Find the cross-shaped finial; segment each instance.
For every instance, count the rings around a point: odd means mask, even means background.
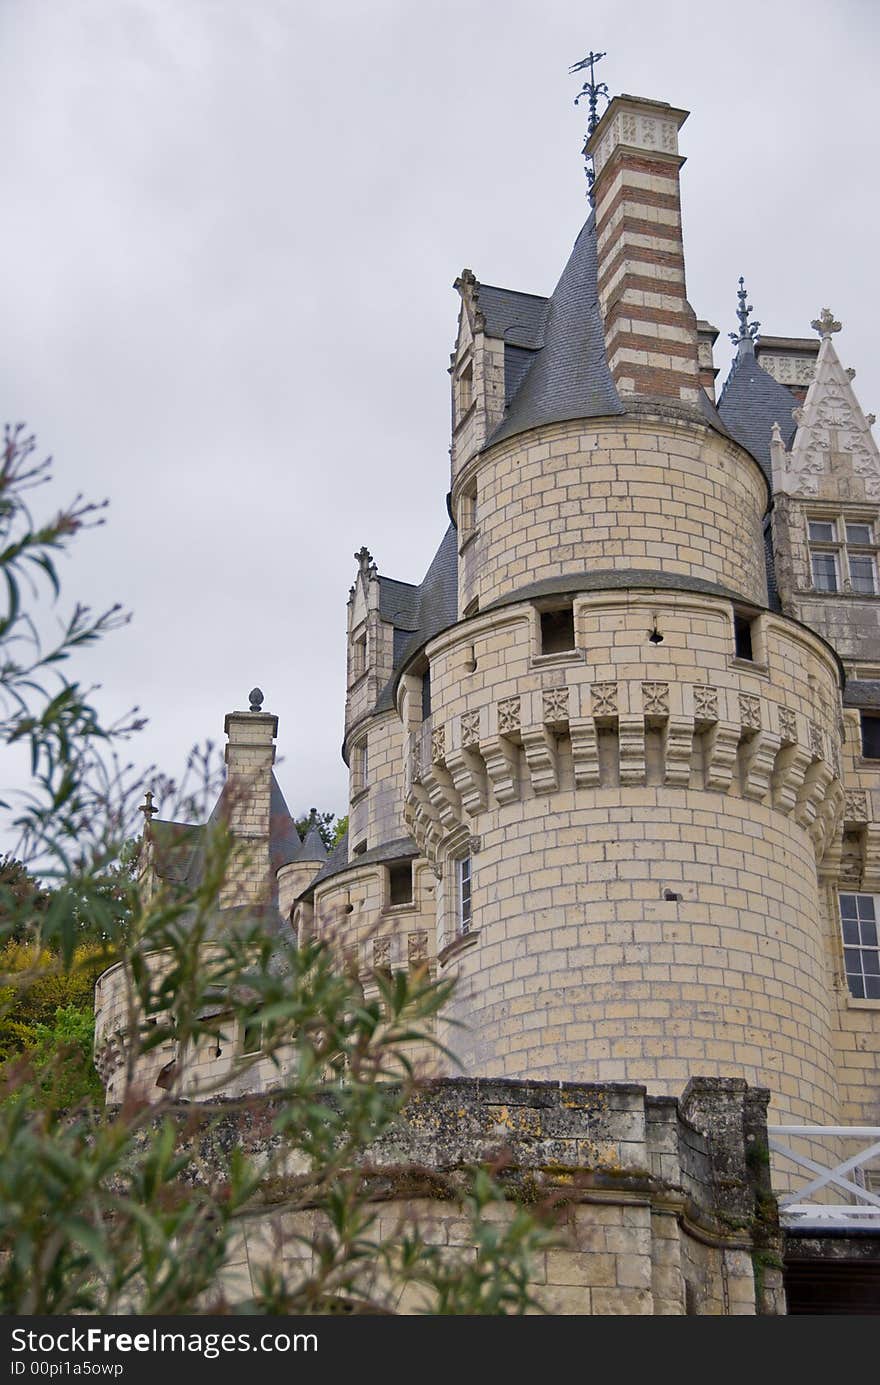
[[[841,330],[842,326],[841,322],[836,320],[830,310],[826,306],[822,311],[817,319],[812,321],[811,325],[814,330],[824,339]]]
[[[153,795],[151,791],[147,790],[145,794],[145,800],[144,804],[140,805],[139,809],[144,815],[146,823],[149,823],[158,810],[154,804]]]

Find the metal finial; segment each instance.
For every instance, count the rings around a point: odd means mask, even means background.
[[[760,322],[756,320],[749,322],[749,316],[753,310],[753,305],[746,302],[748,295],[744,285],[744,279],[741,275],[739,280],[737,317],[740,325],[738,333],[728,333],[730,340],[736,345],[745,342],[754,343],[759,334]]]
[[[608,54],[604,52],[591,52],[584,59],[570,67],[569,72],[571,74],[589,69],[589,80],[584,82],[582,89],[575,98],[574,102],[576,106],[583,97],[587,96],[589,111],[586,139],[587,143],[598,123],[598,102],[600,97],[604,97],[607,103],[609,96],[607,85],[603,82],[595,82],[595,64]],[[592,200],[592,189],[595,176],[591,157],[584,147],[585,170],[588,187],[588,195]]]
[[[260,712],[264,699],[264,695],[262,691],[259,687],[254,687],[249,694],[249,710],[252,712]]]
[[[144,814],[145,820],[148,824],[158,810],[154,803],[152,791],[147,790],[145,794],[145,803],[139,806],[139,810]]]
[[[823,339],[828,337],[842,329],[841,321],[837,321],[831,311],[826,307],[822,311],[817,319],[812,321],[811,326]]]

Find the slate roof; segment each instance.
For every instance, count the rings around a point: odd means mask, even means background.
[[[406,837],[387,842],[360,854],[349,861],[348,855],[347,833],[345,838],[341,839],[323,868],[298,899],[311,899],[316,886],[326,880],[350,868],[387,861],[412,859],[419,856],[419,850],[412,838]]]
[[[796,428],[791,412],[799,403],[788,387],[776,380],[758,364],[752,340],[739,342],[737,353],[722,391],[718,406],[718,414],[735,439],[757,459],[769,482],[771,478],[770,444],[772,423],[779,423],[785,448],[790,447]]]
[[[745,600],[741,594],[714,582],[689,575],[654,569],[631,569],[617,567],[563,574],[525,585],[496,599],[483,609],[488,611],[546,596],[572,595],[593,590],[619,590],[636,589],[696,591],[734,601],[739,605],[754,605]]]
[[[151,828],[154,844],[154,864],[159,876],[170,883],[196,889],[201,883],[204,873],[207,831],[221,814],[226,790],[224,786],[205,826],[154,819]],[[278,868],[295,860],[324,861],[327,854],[318,834],[318,845],[310,840],[312,833],[307,834],[306,844],[302,842],[281,790],[273,773],[271,777],[270,806],[270,863],[273,874]]]
[[[416,593],[414,625],[405,627],[406,639],[398,638],[398,628],[395,620],[394,672],[377,700],[376,711],[383,711],[393,707],[393,689],[397,670],[410,658],[413,653],[442,630],[457,621],[457,604],[458,556],[457,533],[454,526],[450,524],[421,584],[410,590]],[[390,580],[380,577],[380,584]],[[408,584],[395,583],[399,588]]]
[[[379,611],[382,618],[392,622],[395,627],[413,631],[418,626],[418,610],[420,589],[418,585],[403,582],[379,575],[380,590]]]
[[[513,346],[536,350],[544,345],[544,332],[550,300],[540,296],[480,283],[477,290],[477,303],[484,316],[486,335],[501,339]]]
[[[598,304],[594,215],[590,216],[575,241],[573,250],[546,308],[542,344],[537,337],[512,341],[513,345],[538,347],[534,361],[508,406],[502,420],[489,439],[487,445],[539,425],[573,418],[618,415],[625,412],[616,390],[606,360],[603,329]],[[477,300],[486,313],[482,285]],[[492,290],[496,293],[514,297],[509,291]]]
[[[855,707],[874,710],[880,709],[880,681],[870,680],[856,680],[850,679],[846,685],[843,699],[844,705]]]

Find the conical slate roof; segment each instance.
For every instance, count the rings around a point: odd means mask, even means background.
[[[796,429],[792,413],[798,402],[788,387],[776,380],[758,364],[752,340],[748,338],[739,342],[737,352],[718,404],[718,414],[735,439],[753,455],[770,481],[771,477],[770,441],[773,422],[779,423],[784,444],[789,448]]]
[[[592,213],[580,232],[543,317],[543,344],[500,423],[488,441],[488,445],[536,426],[578,418],[617,415],[625,412],[610,374],[605,353],[604,331],[598,305],[595,221]]]

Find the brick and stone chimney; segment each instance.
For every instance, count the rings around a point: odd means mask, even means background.
[[[685,160],[678,154],[678,131],[689,113],[662,103],[624,95],[613,98],[585,146],[592,157],[595,176],[593,191],[596,218],[599,304],[604,324],[607,360],[619,394],[669,398],[691,404],[698,403],[700,386],[697,326],[694,312],[687,301],[681,225],[679,171]]]
[[[225,717],[227,782],[224,798],[229,816],[229,826],[236,843],[236,850],[220,896],[221,907],[229,907],[267,904],[271,898],[272,880],[270,865],[270,814],[272,767],[275,759],[274,741],[278,724],[278,717],[262,712],[263,693],[255,688],[250,695],[250,711],[233,711]]]

